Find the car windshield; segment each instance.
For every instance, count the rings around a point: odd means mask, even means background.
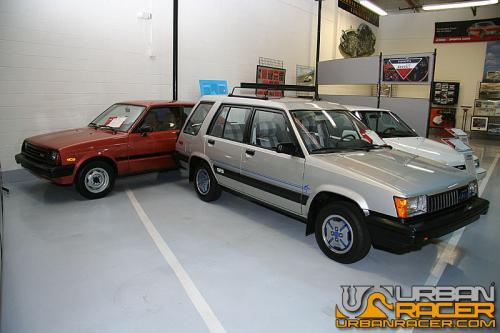
[[[309,152],[313,154],[357,150],[367,150],[382,147],[371,144],[369,137],[364,133],[368,128],[346,111],[338,110],[296,110],[291,112],[293,118],[302,139]]]
[[[395,114],[385,111],[362,111],[358,112],[359,116],[363,122],[363,123],[376,132],[379,136],[383,138],[398,137],[414,137],[418,136],[404,121]]]
[[[126,104],[114,104],[101,114],[89,124],[89,127],[110,129],[116,131],[127,132],[144,110],[146,108],[143,106],[132,105]]]

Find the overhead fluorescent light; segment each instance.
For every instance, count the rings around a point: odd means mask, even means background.
[[[423,5],[422,9],[427,11],[434,10],[455,9],[460,8],[474,7],[497,4],[499,0],[481,0],[479,1],[472,1],[456,2],[440,4]]]
[[[385,16],[389,14],[384,10],[378,6],[367,0],[360,0],[360,4],[365,7],[376,13],[381,16]],[[499,0],[495,0],[497,1]]]

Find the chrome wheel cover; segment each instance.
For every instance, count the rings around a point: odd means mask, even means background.
[[[349,252],[352,247],[354,239],[353,235],[353,231],[351,226],[347,220],[343,217],[339,215],[329,215],[324,221],[322,225],[322,233],[323,239],[325,243],[333,253],[342,254]]]
[[[110,178],[108,173],[105,169],[101,168],[93,168],[88,171],[85,176],[85,187],[89,192],[94,193],[98,193],[102,192],[107,189],[110,183]]]
[[[203,195],[207,195],[210,190],[210,177],[207,170],[203,168],[202,168],[197,171],[196,178],[196,184],[198,191]]]

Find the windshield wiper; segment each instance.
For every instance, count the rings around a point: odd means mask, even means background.
[[[101,125],[97,126],[97,128],[102,129],[107,129],[112,131],[114,131],[112,132],[116,134],[117,132],[117,128],[106,125]]]
[[[98,125],[95,123],[92,122],[88,124],[88,127],[94,128],[94,129],[98,128]]]
[[[375,145],[371,144],[373,145],[369,145],[365,147],[362,147],[368,151],[372,150],[373,149],[385,149],[383,148],[393,149],[393,147],[389,145],[385,144],[381,145]]]

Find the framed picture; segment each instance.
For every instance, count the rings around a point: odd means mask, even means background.
[[[433,82],[432,89],[432,94],[433,98],[432,103],[438,105],[457,105],[458,101],[460,82]]]
[[[488,117],[473,116],[472,118],[471,125],[471,130],[480,131],[487,131],[488,123]]]

